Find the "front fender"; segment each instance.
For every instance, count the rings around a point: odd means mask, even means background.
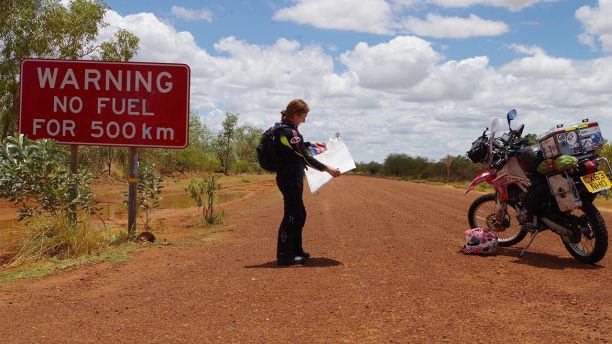
[[[483,182],[488,181],[490,180],[493,174],[491,171],[486,171],[475,177],[471,183],[468,187],[464,192],[464,194],[466,194],[472,190],[479,184]]]

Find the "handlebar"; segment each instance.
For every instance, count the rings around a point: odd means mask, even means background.
[[[520,124],[522,125],[516,130],[512,130],[511,128],[510,134],[509,132],[510,137],[508,141],[509,145],[510,143],[511,145],[516,138],[520,138],[524,129],[525,125],[524,124]]]
[[[493,155],[490,163],[492,168],[498,168],[502,166],[507,159],[509,155],[517,154],[523,146],[528,145],[528,140],[521,138],[521,136],[525,126],[523,123],[518,129],[510,131],[506,140],[500,137],[493,139],[492,145],[493,151],[492,153]]]

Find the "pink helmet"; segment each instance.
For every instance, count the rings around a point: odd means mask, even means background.
[[[463,253],[468,254],[479,254],[488,255],[494,253],[498,246],[498,239],[495,233],[485,228],[474,228],[468,229],[465,233],[465,237],[466,243],[462,249]]]

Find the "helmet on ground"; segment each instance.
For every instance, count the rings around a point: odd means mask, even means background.
[[[465,233],[465,237],[466,243],[462,249],[463,253],[468,254],[478,254],[489,255],[494,253],[498,246],[498,239],[496,234],[488,229],[484,228],[474,228],[468,229]]]

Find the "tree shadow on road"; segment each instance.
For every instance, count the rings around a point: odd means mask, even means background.
[[[507,256],[516,258],[513,263],[529,265],[542,268],[558,270],[571,269],[576,269],[591,270],[603,268],[601,265],[592,265],[581,263],[573,258],[561,257],[544,253],[527,251],[522,257],[518,255],[522,252],[522,248],[499,248],[495,254],[501,256]]]
[[[321,257],[314,257],[308,259],[306,263],[302,265],[284,266],[280,266],[276,264],[276,261],[267,262],[262,264],[253,265],[245,266],[245,268],[280,268],[301,267],[305,268],[316,267],[330,267],[335,266],[342,265],[342,262],[333,259]]]

